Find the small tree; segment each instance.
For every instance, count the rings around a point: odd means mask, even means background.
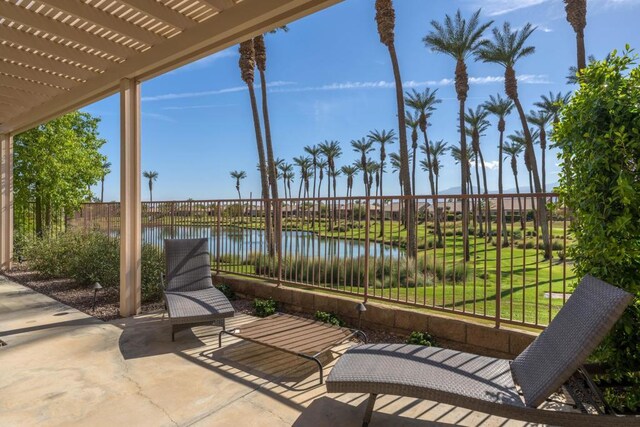
[[[18,221],[15,226],[18,231],[24,226],[21,213],[28,212],[32,202],[35,206],[35,232],[40,237],[46,228],[51,227],[55,217],[63,211],[66,215],[79,208],[82,203],[92,198],[90,187],[100,182],[105,172],[103,165],[107,158],[98,151],[107,142],[99,136],[98,129],[99,118],[80,112],[73,112],[16,135],[14,142],[14,185],[16,217]]]
[[[560,181],[561,200],[574,215],[572,227],[577,243],[568,250],[575,261],[576,272],[579,276],[590,274],[628,291],[640,297],[640,70],[636,65],[636,57],[628,48],[620,57],[615,52],[604,61],[591,63],[579,76],[580,87],[568,104],[561,111],[561,121],[555,126],[553,138],[560,149],[563,169]],[[606,394],[607,401],[617,407],[624,406],[634,409],[640,405],[640,302],[637,297],[635,302],[627,309],[622,318],[594,355],[596,359],[609,367],[608,373],[611,379],[633,385],[622,392],[618,390]]]

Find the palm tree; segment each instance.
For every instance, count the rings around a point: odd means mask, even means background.
[[[294,157],[293,160],[295,165],[299,168],[300,176],[300,182],[298,194],[298,198],[303,198],[302,191],[304,185],[306,196],[304,197],[308,197],[308,188],[309,174],[309,170],[311,166],[311,159],[308,157],[304,157]]]
[[[246,178],[247,176],[245,171],[235,171],[235,170],[230,172],[231,179],[235,179],[235,187],[237,191],[240,200],[242,199],[240,190],[241,180]]]
[[[335,162],[336,159],[341,156],[342,150],[338,141],[325,141],[318,145],[321,153],[326,159],[328,168],[327,175],[331,178],[334,173],[336,169]],[[328,179],[328,188],[327,186],[328,197],[331,197],[331,184]],[[334,186],[335,188],[335,181]]]
[[[283,180],[283,186],[285,194],[285,198],[287,198],[287,191],[289,191],[288,197],[291,198],[290,185],[290,181],[294,176],[293,170],[294,166],[284,161],[280,162],[277,162],[279,171],[281,176]]]
[[[148,183],[150,195],[150,202],[153,202],[153,196],[152,198],[153,188],[153,182],[157,180],[159,174],[155,171],[144,171],[143,173],[143,177],[147,179],[148,179]]]
[[[513,110],[513,102],[509,99],[502,98],[500,94],[497,94],[495,98],[492,94],[489,100],[482,105],[488,112],[498,118],[499,144],[499,157],[498,178],[499,194],[503,194],[503,156],[504,134],[506,126],[505,118]],[[502,243],[503,247],[508,245],[507,229],[504,226],[502,235],[504,240]],[[506,219],[504,211],[497,213],[503,216],[503,224],[506,224]]]
[[[412,148],[411,152],[412,158],[412,169],[411,173],[412,179],[412,191],[415,196],[416,192],[416,157],[418,146],[418,134],[417,130],[419,126],[419,113],[415,111],[413,116],[408,111],[406,114],[405,121],[407,128],[411,130],[411,134]]]
[[[327,175],[329,172],[327,168],[328,168],[328,163],[327,161],[323,159],[319,159],[317,162],[318,174],[319,178],[318,185],[318,198],[320,195],[320,190],[324,176],[324,172],[326,168],[327,170]]]
[[[274,235],[271,223],[271,215],[269,183],[267,164],[261,130],[260,119],[254,87],[255,67],[255,52],[253,40],[248,40],[241,43],[239,49],[240,54],[239,65],[241,72],[241,76],[248,88],[250,98],[259,163],[262,197],[265,201],[264,205],[265,213],[265,238],[270,256],[275,255],[275,248],[273,244],[273,237]]]
[[[418,124],[423,136],[426,151],[427,161],[431,162],[430,146],[427,134],[428,121],[435,109],[435,105],[442,102],[436,95],[437,89],[432,91],[428,88],[423,92],[419,92],[414,89],[412,92],[407,92],[405,96],[405,104],[414,109],[418,117]],[[413,169],[413,189],[415,195],[415,166],[416,160],[415,156],[418,146],[414,142],[414,152],[412,171]],[[430,191],[433,195],[435,191],[434,178],[433,173],[429,172]]]
[[[547,114],[551,115],[554,124],[557,124],[559,121],[559,113],[562,108],[570,99],[571,93],[567,93],[563,95],[561,92],[555,94],[550,91],[548,96],[544,95],[541,96],[541,101],[535,102],[534,105]]]
[[[352,140],[351,145],[354,151],[360,154],[360,159],[358,163],[358,167],[363,171],[363,180],[366,192],[365,195],[370,198],[370,191],[366,190],[369,188],[368,183],[369,182],[368,175],[367,154],[373,151],[373,142],[369,141],[365,138],[361,138],[360,140]]]
[[[478,164],[481,165],[483,180],[484,194],[488,195],[486,167],[480,144],[480,137],[484,135],[484,131],[490,126],[487,117],[490,113],[481,106],[478,106],[475,111],[470,108],[465,116],[465,120],[470,127],[469,130],[472,137],[472,152],[475,158],[475,167],[478,189],[478,194],[480,194],[480,182],[478,174]],[[487,197],[486,204],[487,235],[490,237],[491,232],[490,227],[490,208]],[[482,221],[480,221],[480,232],[482,235]]]
[[[394,142],[396,138],[394,130],[387,131],[385,130],[380,131],[374,130],[369,133],[368,140],[379,144],[380,148],[379,180],[377,184],[379,188],[379,195],[383,196],[383,179],[386,156],[386,145]],[[384,211],[381,212],[380,231],[380,236],[384,236]],[[384,201],[382,201],[381,205],[384,210]],[[400,155],[401,164],[402,166],[402,156]]]
[[[524,150],[524,144],[518,139],[513,137],[515,136],[510,134],[507,138],[512,141],[510,143],[505,141],[503,150],[505,154],[504,160],[510,159],[510,162],[515,181],[516,188],[516,192],[518,195],[518,202],[520,217],[521,229],[525,229],[525,218],[522,207],[522,201],[519,196],[520,192],[518,177],[518,169],[517,165],[518,157]]]
[[[453,19],[447,14],[443,24],[436,21],[431,22],[433,29],[423,40],[426,46],[437,52],[446,54],[456,59],[455,80],[455,86],[459,107],[460,153],[463,157],[460,162],[461,168],[461,193],[466,195],[467,169],[468,158],[466,159],[467,152],[466,135],[464,121],[465,104],[469,90],[467,69],[465,61],[471,55],[476,53],[486,42],[482,38],[482,34],[493,22],[481,24],[479,20],[480,9],[476,11],[468,21],[461,16],[459,9]],[[469,219],[468,214],[468,204],[465,200],[462,205],[463,227],[463,241],[465,260],[470,259],[468,228]]]
[[[336,197],[336,177],[337,179],[335,160],[342,155],[342,150],[338,141],[332,141],[325,141],[319,145],[320,151],[325,157],[327,162],[327,189],[328,197],[331,197],[331,187],[333,187],[333,196]],[[329,227],[333,228],[333,220],[336,208],[336,204],[333,200],[333,210],[329,215]],[[328,200],[327,205],[331,204]]]
[[[584,29],[586,25],[587,5],[587,0],[564,0],[567,21],[570,23],[576,35],[577,51],[577,71],[579,72],[586,67],[586,57],[584,39]]]
[[[311,156],[312,165],[313,169],[313,178],[312,197],[315,198],[316,196],[316,184],[317,168],[317,164],[319,157],[321,153],[319,148],[315,145],[311,146],[305,146],[304,151]],[[319,190],[318,193],[319,196]]]
[[[108,175],[111,171],[112,162],[105,161],[102,165],[101,184],[101,193],[100,200],[102,204],[104,201],[104,183],[106,175]]]
[[[385,45],[388,49],[392,65],[394,75],[396,94],[398,127],[399,135],[399,148],[401,159],[401,168],[400,173],[403,178],[404,194],[408,196],[412,195],[411,180],[409,169],[409,158],[405,119],[405,115],[402,82],[394,41],[395,17],[395,11],[393,7],[392,0],[375,0],[377,27],[381,43]],[[417,242],[414,204],[412,200],[407,199],[405,203],[405,207],[407,218],[407,256],[414,259],[417,255]]]
[[[402,197],[403,195],[402,177],[399,173],[401,166],[401,162],[400,155],[397,153],[390,153],[389,158],[390,158],[391,172],[394,173],[398,173],[399,182],[401,194]]]
[[[529,22],[520,30],[512,30],[509,23],[505,21],[501,31],[498,27],[492,30],[494,40],[488,42],[478,50],[478,57],[484,61],[500,64],[505,68],[505,91],[508,97],[513,101],[520,118],[524,134],[529,161],[536,193],[541,194],[545,191],[542,187],[536,160],[531,133],[528,126],[526,115],[518,96],[517,81],[514,67],[517,61],[536,52],[534,46],[524,46],[535,29]],[[540,197],[537,204],[538,220],[542,228],[542,234],[544,245],[544,253],[545,259],[551,258],[552,254],[547,220],[546,201],[544,197]]]
[[[368,195],[371,195],[371,188],[373,184],[374,180],[374,176],[379,172],[379,164],[370,158],[368,158],[366,162],[366,172],[368,179],[366,186],[366,191]]]
[[[450,153],[456,164],[462,165],[462,161],[463,157],[467,161],[466,172],[467,181],[465,185],[465,194],[473,195],[473,184],[471,178],[471,164],[470,160],[471,158],[471,154],[468,148],[465,150],[468,151],[464,154],[460,147],[452,146],[449,149]]]
[[[255,56],[255,64],[259,71],[261,86],[262,110],[264,122],[266,153],[267,151],[267,164],[270,188],[271,188],[271,197],[276,200],[279,200],[277,177],[277,166],[274,160],[274,153],[270,126],[270,122],[267,98],[266,65],[267,53],[263,34],[254,37],[253,41]],[[274,214],[274,224],[275,230],[280,230],[282,216],[279,209]],[[281,237],[280,233],[274,233],[277,249],[280,250],[281,244]],[[288,33],[288,26],[282,26],[269,32],[274,33],[280,30]]]
[[[547,191],[546,180],[546,156],[547,140],[546,127],[551,119],[552,115],[542,110],[535,111],[531,110],[527,118],[530,124],[538,127],[539,140],[541,151],[541,161],[542,183],[545,193]]]
[[[343,175],[347,178],[347,192],[346,197],[352,197],[353,185],[354,181],[354,177],[357,173],[360,168],[356,165],[346,165],[341,167],[341,171]]]
[[[430,170],[432,170],[434,174],[435,178],[435,194],[438,195],[439,193],[439,180],[440,172],[442,168],[442,164],[441,159],[444,155],[448,148],[448,144],[442,140],[434,142],[430,142],[430,148],[432,161],[430,165]]]

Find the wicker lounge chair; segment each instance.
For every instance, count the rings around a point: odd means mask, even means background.
[[[538,409],[540,405],[566,381],[581,365],[614,325],[632,299],[632,295],[595,278],[586,276],[564,306],[550,324],[528,348],[513,361],[493,358],[439,348],[397,344],[360,345],[349,350],[340,358],[327,378],[327,391],[331,393],[366,393],[370,395],[363,422],[364,427],[369,424],[377,394],[389,394],[430,400],[504,417],[532,422],[559,425],[639,425],[640,417],[599,416]]]
[[[220,322],[225,330],[225,319],[234,316],[234,310],[229,301],[220,291],[213,286],[211,278],[210,256],[207,247],[208,239],[202,239],[166,239],[164,243],[167,273],[163,280],[165,304],[172,327],[172,340],[175,340],[175,333],[180,330],[200,325],[209,325],[215,322]]]

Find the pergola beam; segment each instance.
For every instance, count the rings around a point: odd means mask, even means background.
[[[11,2],[3,1],[2,16],[30,27],[47,33],[54,34],[67,40],[71,41],[108,53],[115,55],[121,58],[126,58],[136,53],[135,49],[113,42],[107,39],[56,20],[42,15]]]
[[[139,53],[122,63],[115,65],[100,75],[59,96],[36,107],[27,114],[15,117],[10,126],[0,125],[0,132],[12,131],[17,132],[25,130],[40,122],[48,120],[117,92],[121,78],[135,78],[141,82],[216,52],[304,16],[337,3],[342,0],[244,0],[234,6],[183,32],[143,52]],[[126,0],[127,4],[134,3],[133,0]]]
[[[219,11],[225,10],[235,5],[235,2],[232,0],[202,0],[206,3],[215,9]]]
[[[5,86],[4,87],[0,81],[0,96],[11,98],[17,101],[17,105],[31,105],[42,102],[49,98],[46,95],[31,93],[24,90]]]
[[[153,45],[165,39],[154,33],[120,18],[89,5],[79,0],[40,0],[47,4],[60,10],[84,19],[87,21],[116,33],[149,45]]]

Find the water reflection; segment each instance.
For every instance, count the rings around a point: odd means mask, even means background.
[[[162,246],[164,239],[171,238],[183,239],[188,238],[209,238],[209,249],[212,255],[219,254],[223,256],[234,255],[245,257],[251,253],[267,252],[264,230],[233,227],[221,227],[219,239],[216,234],[216,227],[186,226],[155,226],[157,227],[143,227],[143,242]],[[361,241],[339,238],[321,238],[309,232],[301,231],[282,231],[282,238],[283,253],[285,256],[300,257],[339,258],[364,256],[366,251],[365,243]],[[379,243],[370,243],[369,252],[371,256],[398,256],[398,249]]]

